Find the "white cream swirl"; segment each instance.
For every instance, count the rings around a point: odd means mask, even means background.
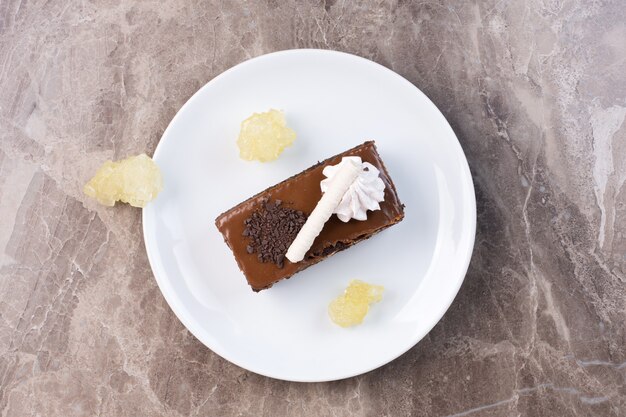
[[[367,162],[362,162],[361,157],[343,157],[341,162],[335,166],[330,165],[323,168],[323,174],[327,178],[320,182],[322,192],[326,192],[340,168],[345,163],[352,162],[361,165],[361,171],[357,178],[352,184],[344,195],[334,212],[341,221],[347,222],[351,219],[363,221],[367,219],[367,209],[372,211],[381,209],[379,203],[384,201],[384,196],[385,184],[379,176],[379,170],[374,166]]]

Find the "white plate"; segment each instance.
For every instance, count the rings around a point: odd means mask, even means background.
[[[350,54],[317,50],[292,50],[262,56],[237,65],[206,84],[183,106],[164,133],[154,155],[164,177],[164,191],[143,212],[144,238],[151,266],[164,297],[183,324],[208,347],[227,360],[258,374],[291,381],[328,381],[357,375],[386,364],[415,345],[439,321],[456,295],[468,267],[474,241],[476,218],[474,190],[466,159],[452,129],[431,101],[408,81],[383,66]],[[294,276],[261,293],[252,292],[213,222],[222,212],[262,190],[320,161],[369,139],[374,139],[406,208],[406,220],[380,234]],[[236,143],[240,122],[253,113],[270,109],[284,109],[289,124],[297,133],[297,140],[277,161],[265,164],[240,160]],[[363,325],[345,330],[333,324],[326,315],[328,302],[342,292],[352,277],[385,286],[384,300],[372,307]]]

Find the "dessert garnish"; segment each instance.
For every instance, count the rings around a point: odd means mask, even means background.
[[[338,205],[333,211],[341,221],[347,222],[352,219],[363,221],[367,220],[367,210],[375,211],[380,209],[379,203],[384,201],[384,195],[385,185],[379,174],[379,170],[374,166],[367,162],[362,162],[361,158],[357,156],[351,156],[342,158],[341,164],[325,166],[323,173],[327,178],[321,182],[321,190],[325,193],[329,188],[334,180],[342,165],[353,162],[361,167],[361,171],[356,179],[350,186]]]
[[[105,206],[114,206],[116,201],[121,201],[136,207],[145,207],[147,203],[153,200],[163,188],[162,177],[159,168],[155,162],[145,154],[140,154],[117,162],[107,161],[101,166],[93,178],[85,185],[83,190],[86,195],[96,199]]]
[[[329,219],[351,185],[359,175],[362,167],[353,160],[346,160],[346,163],[341,165],[335,174],[326,191],[321,198],[294,240],[289,247],[286,254],[287,259],[294,263],[301,261],[326,223]]]
[[[363,221],[367,220],[367,210],[380,210],[379,202],[384,201],[385,184],[379,176],[379,170],[368,162],[363,163],[361,158],[357,156],[343,157],[340,163],[336,165],[328,165],[323,169],[323,173],[327,178],[320,182],[320,186],[323,194],[320,200],[293,242],[289,247],[286,256],[293,263],[301,261],[328,220],[334,212],[341,221],[346,222],[352,219]]]
[[[244,221],[246,227],[241,235],[249,239],[249,244],[245,247],[248,254],[257,254],[257,257],[260,262],[273,262],[279,268],[283,268],[284,264],[285,254],[289,245],[294,239],[306,220],[306,216],[303,212],[284,207],[281,200],[269,201],[269,199],[265,199],[261,201],[260,208]]]
[[[359,280],[351,280],[343,294],[331,301],[328,308],[328,312],[331,319],[334,323],[342,327],[348,327],[361,324],[368,312],[370,304],[379,302],[382,298],[384,287],[377,285],[372,285]]]
[[[260,113],[255,113],[241,123],[241,129],[237,142],[240,152],[240,157],[245,160],[257,160],[261,162],[266,162],[276,160],[286,147],[291,145],[296,137],[296,133],[286,125],[285,117],[282,111],[272,109],[266,112]]]

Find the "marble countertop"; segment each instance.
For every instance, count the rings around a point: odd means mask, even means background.
[[[74,2],[5,0],[0,3],[0,412],[2,416],[448,416],[626,416],[626,186],[626,8],[622,1],[359,1],[141,1],[103,0]],[[102,161],[152,150],[174,114],[199,87],[231,66],[249,58],[276,50],[313,47],[346,51],[372,59],[403,75],[426,93],[442,111],[457,134],[473,171],[478,203],[478,230],[473,258],[464,285],[447,314],[428,336],[402,357],[371,373],[339,382],[309,384],[289,383],[257,376],[223,360],[199,343],[178,321],[157,289],[144,251],[139,210],[122,205],[113,209],[101,208],[82,194],[81,188]]]

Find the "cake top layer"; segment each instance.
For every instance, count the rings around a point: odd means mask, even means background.
[[[403,207],[398,198],[395,189],[373,141],[369,141],[326,160],[258,194],[227,211],[216,219],[216,225],[223,235],[226,242],[232,250],[240,268],[254,290],[263,289],[282,279],[288,277],[324,257],[369,235],[388,225],[396,222],[403,217]],[[281,207],[301,212],[308,216],[321,198],[320,182],[325,178],[322,172],[325,166],[338,164],[344,156],[359,156],[365,162],[369,162],[377,168],[385,185],[385,199],[380,205],[380,210],[368,212],[367,220],[363,221],[354,220],[344,223],[334,216],[328,221],[308,252],[303,261],[294,264],[285,259],[281,263],[259,261],[258,254],[250,251],[251,240],[249,236],[244,236],[246,228],[246,220],[250,219],[254,213],[264,209],[264,204],[281,200]]]

